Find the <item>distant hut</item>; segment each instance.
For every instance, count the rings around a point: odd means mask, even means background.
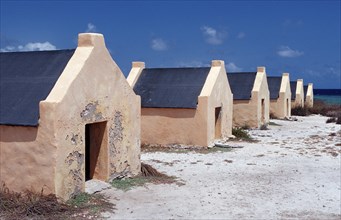
[[[84,190],[86,180],[94,179],[107,180],[113,175],[118,174],[137,175],[140,171],[140,97],[136,96],[117,65],[112,59],[105,45],[103,34],[79,34],[77,50],[67,50],[1,53],[0,57],[1,67],[0,144],[0,182],[4,182],[11,190],[17,191],[32,190],[55,194],[58,198],[66,200]]]
[[[304,107],[304,94],[303,79],[299,79],[296,81],[292,81],[290,82],[291,94],[291,106],[292,108],[299,107]]]
[[[259,128],[263,125],[267,125],[269,122],[269,92],[265,67],[258,67],[256,72],[244,72],[232,73],[228,72],[227,74],[233,96],[233,126],[248,126],[254,128]]]
[[[307,107],[311,107],[309,108],[313,107],[314,101],[313,84],[314,83],[309,83],[309,84],[304,86],[305,102],[305,106]]]
[[[282,77],[270,76],[267,77],[268,84],[270,93],[270,114],[274,115],[274,117],[279,118],[291,117],[291,93],[290,84],[289,73],[283,73]]]
[[[207,146],[213,143],[215,139],[226,138],[232,134],[232,96],[225,70],[224,61],[215,60],[210,67],[188,68],[145,68],[144,62],[133,62],[132,68],[127,79],[137,95],[141,95],[141,141],[145,144],[157,144],[161,145],[176,144],[181,144],[203,146]]]

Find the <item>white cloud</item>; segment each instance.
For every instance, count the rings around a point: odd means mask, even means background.
[[[304,70],[303,73],[313,77],[321,77],[319,78],[326,77],[340,77],[340,70],[337,68],[328,64],[326,64],[322,67],[317,67],[317,68],[313,70],[309,69]]]
[[[321,77],[322,76],[320,72],[319,71],[311,70],[305,70],[304,73],[310,76],[315,77]]]
[[[230,72],[238,72],[242,71],[242,68],[239,67],[232,62],[229,63],[226,64],[226,66],[225,64],[227,73]]]
[[[332,66],[328,65],[324,65],[324,67],[322,71],[325,75],[332,76],[339,76],[340,78],[340,69],[338,69]]]
[[[207,26],[204,26],[200,28],[202,32],[205,37],[207,43],[214,45],[218,45],[222,44],[224,40],[227,36],[227,33],[223,31],[218,31],[215,29],[211,27]]]
[[[97,29],[95,25],[91,23],[88,23],[87,28],[85,32],[89,33],[93,33],[97,31]]]
[[[335,68],[331,67],[328,67],[326,72],[329,74],[336,75],[337,75],[337,70],[336,72]]]
[[[164,40],[160,38],[155,38],[157,39],[152,39],[151,43],[151,47],[153,50],[160,51],[164,51],[168,49],[168,45],[167,44]]]
[[[181,67],[207,67],[211,66],[209,64],[202,61],[194,60],[192,61],[186,62],[182,62],[178,63],[178,66]]]
[[[277,52],[278,55],[282,57],[286,57],[290,58],[302,56],[305,53],[302,51],[294,50],[287,46],[281,46],[279,50]]]
[[[281,24],[285,27],[292,26],[298,26],[296,27],[301,26],[305,23],[301,20],[295,20],[287,19]]]
[[[25,45],[20,45],[16,47],[12,46],[6,46],[5,48],[1,48],[0,51],[2,52],[6,52],[23,51],[42,51],[51,50],[55,50],[57,49],[56,46],[55,46],[48,42],[40,43],[41,42],[37,42],[33,43],[28,43]]]
[[[12,46],[6,46],[5,48],[1,48],[0,51],[1,52],[7,52],[16,51],[16,48]]]
[[[247,35],[243,32],[239,32],[237,36],[238,39],[241,39],[245,37]]]
[[[52,50],[56,50],[56,47],[50,43],[48,42],[41,43],[37,42],[38,43],[29,43],[24,46],[21,48],[20,49],[20,50],[25,51],[37,51]]]

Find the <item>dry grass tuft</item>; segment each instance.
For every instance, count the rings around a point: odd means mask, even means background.
[[[142,176],[149,177],[166,177],[166,175],[157,171],[157,170],[150,165],[143,163],[141,163],[141,172]]]
[[[37,218],[44,218],[48,217],[52,218],[54,217],[61,216],[61,217],[69,211],[73,212],[72,211],[72,207],[68,207],[68,205],[58,202],[54,194],[44,195],[42,191],[38,193],[30,191],[26,191],[23,193],[19,193],[10,191],[7,186],[3,183],[0,190],[0,217],[3,217],[5,219],[14,219]]]
[[[39,192],[26,191],[21,193],[10,191],[8,187],[3,183],[0,188],[0,219],[52,219],[88,219],[89,217],[93,218],[100,217],[98,212],[112,210],[114,205],[105,200],[105,199],[98,195],[87,195],[87,200],[80,202],[79,198],[84,197],[85,193],[70,200],[66,203],[59,202],[54,194],[44,195],[43,190]]]

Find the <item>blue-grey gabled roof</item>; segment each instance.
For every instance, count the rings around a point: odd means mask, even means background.
[[[141,73],[134,87],[134,90],[136,94],[141,96],[141,105],[145,108],[197,108],[198,97],[200,94],[210,70],[210,67],[203,67],[199,68],[145,68]]]
[[[5,125],[36,126],[38,125],[39,115],[39,102],[46,99],[73,54],[75,50],[57,50],[55,51],[14,52],[0,53],[0,83],[1,87],[0,100],[0,124]]]
[[[290,82],[291,94],[291,99],[294,100],[296,99],[296,91],[297,81],[292,81]]]
[[[270,99],[278,99],[281,85],[282,79],[282,77],[270,76],[268,76],[267,79],[270,95]]]
[[[307,93],[308,85],[304,85],[303,89],[304,87],[304,100],[306,100]]]
[[[234,100],[249,100],[251,97],[251,95],[255,80],[257,72],[228,72],[227,75],[233,97]]]

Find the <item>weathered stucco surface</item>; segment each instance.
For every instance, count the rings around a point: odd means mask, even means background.
[[[313,83],[309,83],[308,86],[307,91],[305,95],[306,95],[305,102],[305,106],[310,107],[310,108],[313,107],[314,101],[313,85]]]
[[[291,93],[290,84],[289,73],[283,73],[282,78],[279,94],[279,96],[277,100],[270,100],[270,113],[272,113],[275,117],[280,118],[290,117],[291,115]]]
[[[67,199],[79,192],[84,191],[85,179],[85,162],[86,156],[91,156],[85,154],[85,144],[86,140],[85,129],[87,124],[103,122],[100,127],[101,131],[96,130],[96,125],[90,127],[95,128],[87,138],[96,138],[95,142],[100,143],[99,155],[96,163],[93,178],[108,180],[111,176],[122,172],[127,175],[135,175],[140,172],[140,97],[135,95],[118,66],[114,62],[105,46],[104,39],[101,34],[80,34],[77,48],[46,100],[40,102],[40,118],[37,137],[28,143],[27,141],[18,143],[16,137],[4,142],[1,134],[1,158],[7,158],[12,157],[10,165],[6,160],[1,160],[1,172],[6,174],[1,176],[8,185],[12,186],[14,178],[21,179],[29,175],[18,175],[29,171],[28,166],[37,171],[30,176],[32,182],[20,181],[28,187],[33,186],[38,190],[46,183],[47,187],[60,198]],[[33,158],[31,163],[25,164],[20,163],[19,157],[13,159],[14,153],[10,148],[17,145],[15,155],[24,155],[26,150],[30,152],[29,156]],[[10,179],[7,171],[3,171],[3,163],[7,166],[14,166],[17,171]],[[23,128],[12,127],[17,132],[23,133]],[[6,126],[1,131],[5,133],[11,133]],[[12,190],[20,190],[24,186],[17,186]],[[44,178],[39,177],[44,174]],[[39,171],[40,175],[36,175]]]
[[[12,190],[18,191],[31,190],[39,192],[43,189],[44,193],[55,193],[54,184],[54,173],[56,153],[56,147],[49,143],[52,141],[53,137],[50,132],[51,132],[45,124],[41,124],[41,130],[36,127],[12,126],[0,125],[0,183],[4,183]]]
[[[198,98],[198,105],[197,109],[158,108],[142,108],[141,121],[141,139],[142,143],[151,144],[159,144],[163,145],[170,144],[182,144],[202,146],[207,146],[214,142],[214,138],[226,138],[232,134],[232,96],[229,84],[226,76],[226,72],[223,61],[212,61],[212,66],[202,90]],[[134,62],[132,69],[127,79],[133,88],[137,80],[145,65],[141,62]],[[217,107],[221,107],[221,112],[217,119],[217,123],[215,120],[215,112]]]
[[[295,100],[292,100],[291,106],[293,107],[291,108],[298,107],[304,107],[304,88],[303,79],[299,79],[297,80],[296,89],[296,95]]]
[[[203,120],[204,116],[194,109],[187,109],[165,108],[142,108],[141,113],[142,117],[141,124],[141,142],[151,144],[159,144],[163,145],[170,144],[185,144],[194,145],[199,144],[203,146],[207,143],[207,137],[205,129],[199,129],[207,125]]]
[[[258,128],[269,123],[269,116],[270,102],[269,91],[267,82],[267,78],[265,70],[265,67],[258,67],[256,76],[250,100],[233,100],[233,127],[241,127],[245,126],[253,128]]]

